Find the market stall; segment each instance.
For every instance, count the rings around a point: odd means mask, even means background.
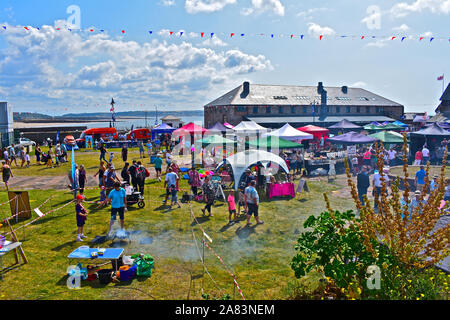
[[[329,138],[329,133],[330,133],[328,129],[319,127],[312,125],[308,125],[297,129],[300,131],[313,135],[314,139],[313,140],[309,142],[309,144],[313,144],[318,148],[321,146],[325,146],[325,140]]]
[[[328,129],[332,130],[334,132],[344,132],[356,130],[360,130],[363,128],[362,127],[351,122],[346,119],[344,119],[337,123],[329,127]]]
[[[154,140],[158,138],[160,134],[172,134],[176,129],[172,127],[165,123],[162,123],[162,124],[155,127],[151,130],[151,139]]]
[[[231,171],[233,175],[234,185],[234,189],[238,190],[240,181],[242,179],[246,169],[261,164],[266,170],[270,165],[274,164],[278,166],[287,174],[289,171],[286,162],[280,157],[272,153],[260,150],[248,150],[246,151],[237,153],[225,159],[222,163],[217,166],[216,171],[220,171],[221,167],[228,165],[231,167]]]
[[[263,137],[267,136],[271,136],[276,137],[287,140],[298,142],[300,142],[304,140],[311,140],[315,137],[312,134],[306,133],[298,130],[293,127],[289,124],[285,124],[282,128],[279,129],[263,135]]]
[[[383,131],[373,134],[369,135],[369,137],[371,137],[378,141],[382,141],[384,145],[403,144],[403,135],[399,133],[392,131]]]

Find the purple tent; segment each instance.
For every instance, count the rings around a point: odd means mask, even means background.
[[[346,119],[344,119],[334,125],[329,127],[328,129],[361,129],[362,127],[355,124],[351,122]]]
[[[380,126],[382,125],[378,122],[374,121],[375,122],[370,123],[370,125]]]
[[[211,127],[207,129],[210,131],[215,132],[227,133],[225,132],[231,132],[232,130],[228,128],[223,124],[222,124],[219,122],[218,122]]]
[[[432,125],[421,130],[416,132],[410,133],[411,136],[450,136],[450,132],[449,132],[441,127],[435,123],[432,124]]]
[[[357,133],[353,131],[348,133],[330,138],[327,140],[333,143],[340,144],[352,145],[361,144],[369,144],[375,142],[375,139],[371,137]]]

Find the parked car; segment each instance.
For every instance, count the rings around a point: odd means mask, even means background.
[[[26,138],[22,138],[24,137],[20,138],[17,144],[16,145],[16,146],[20,147],[24,146],[22,147],[36,146],[36,142],[29,140],[31,139]]]

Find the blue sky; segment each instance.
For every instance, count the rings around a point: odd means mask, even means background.
[[[325,86],[354,86],[363,88],[405,105],[407,111],[433,113],[442,92],[442,82],[437,81],[438,76],[446,74],[446,85],[450,77],[450,33],[449,28],[450,0],[359,1],[225,0],[160,0],[106,1],[2,0],[0,10],[0,26],[7,26],[7,31],[0,27],[0,101],[7,101],[14,107],[14,111],[59,114],[71,112],[84,112],[109,111],[108,104],[112,96],[117,101],[117,111],[136,110],[153,110],[156,105],[169,110],[195,110],[247,80],[253,83],[270,84],[315,85],[321,80]],[[77,5],[80,9],[82,31],[73,32],[67,31],[67,7]],[[366,11],[375,4],[379,11]],[[24,26],[41,28],[26,31]],[[214,39],[208,39],[211,32],[215,33]],[[399,40],[403,35],[408,37],[403,42]],[[168,31],[175,31],[173,36],[168,36]],[[200,38],[200,32],[205,32],[205,38]],[[391,36],[398,36],[394,41],[389,40]],[[230,33],[237,34],[231,40]],[[325,35],[321,42],[319,35]]]

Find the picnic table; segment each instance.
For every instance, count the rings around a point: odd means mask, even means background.
[[[123,248],[112,248],[104,249],[94,248],[90,248],[86,246],[82,246],[70,253],[67,258],[70,260],[78,260],[78,262],[81,260],[97,260],[95,259],[104,260],[108,260],[115,261],[116,271],[118,266],[118,261],[123,254],[124,250]],[[100,250],[104,250],[103,255],[98,254]],[[92,256],[92,253],[97,253],[97,256],[95,257]]]
[[[3,271],[8,269],[3,267],[3,256],[10,252],[14,251],[16,259],[16,263],[19,264],[19,268],[20,267],[19,260],[18,262],[17,249],[23,244],[20,242],[15,242],[5,241],[3,246],[0,250],[0,279],[3,280]]]

